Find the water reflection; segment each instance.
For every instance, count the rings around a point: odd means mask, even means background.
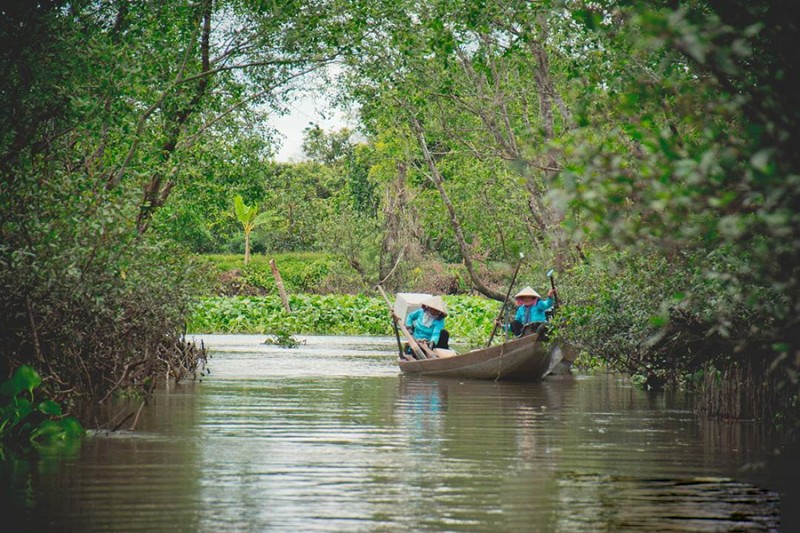
[[[536,384],[465,381],[397,375],[395,338],[309,337],[294,351],[264,344],[258,336],[206,336],[203,341],[212,348],[211,373],[203,382],[160,391],[144,414],[136,433],[97,434],[84,445],[78,456],[48,471],[35,468],[17,477],[2,501],[34,530],[115,531],[566,531],[777,531],[781,518],[778,485],[790,499],[793,493],[775,477],[774,454],[764,453],[766,436],[752,425],[718,426],[696,420],[686,397],[649,395],[616,376],[558,376]],[[741,470],[744,463],[755,465],[749,473]]]

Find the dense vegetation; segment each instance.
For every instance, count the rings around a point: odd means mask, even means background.
[[[209,297],[198,302],[191,316],[188,326],[190,332],[263,334],[279,338],[297,335],[369,335],[394,336],[385,301],[379,297],[369,297],[361,295],[294,295],[289,298],[291,313],[285,310],[279,296],[267,296]],[[451,314],[446,324],[453,342],[464,347],[485,346],[500,307],[497,303],[482,297],[470,296],[444,296],[445,301]]]
[[[795,134],[799,110],[792,53],[797,31],[782,2],[633,2],[617,1],[475,2],[471,0],[242,2],[238,0],[54,2],[8,2],[0,17],[0,93],[7,105],[0,109],[0,309],[3,378],[25,363],[42,375],[42,386],[55,400],[98,402],[124,392],[144,392],[166,368],[177,379],[194,374],[205,355],[181,338],[194,302],[218,287],[197,254],[245,253],[245,235],[233,199],[261,214],[248,239],[255,261],[226,276],[224,293],[272,294],[268,271],[257,264],[264,253],[303,252],[306,264],[285,271],[295,298],[314,300],[313,294],[348,293],[372,317],[374,286],[501,299],[521,251],[526,255],[520,282],[540,286],[547,268],[557,267],[562,288],[561,331],[585,351],[658,384],[694,384],[704,393],[707,412],[724,416],[776,418],[796,408],[799,364],[800,179]],[[363,141],[356,143],[347,130],[327,133],[312,125],[306,131],[306,162],[273,163],[274,145],[264,119],[284,105],[304,73],[313,71],[359,116]],[[736,402],[717,402],[720,390]]]

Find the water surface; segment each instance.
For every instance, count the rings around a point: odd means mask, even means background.
[[[40,461],[29,468],[18,466],[5,501],[31,531],[488,531],[642,531],[789,531],[795,524],[790,507],[798,498],[793,486],[798,464],[796,448],[779,448],[759,425],[711,423],[695,417],[688,397],[646,393],[618,375],[553,376],[540,383],[526,384],[407,377],[397,373],[395,338],[345,337],[298,337],[305,343],[293,350],[262,344],[264,336],[197,336],[211,349],[210,374],[201,381],[160,390],[144,411],[135,432],[97,433],[85,442],[76,457],[60,462]]]

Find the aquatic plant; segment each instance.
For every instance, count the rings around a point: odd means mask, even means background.
[[[64,416],[60,405],[50,399],[37,400],[35,391],[42,383],[41,377],[31,366],[24,365],[17,368],[12,377],[0,386],[0,396],[4,397],[0,406],[0,459],[4,459],[6,446],[24,451],[32,449],[39,451],[50,450],[73,445],[84,435],[84,429],[76,418],[69,416]]]
[[[374,335],[389,336],[394,335],[386,304],[381,298],[363,295],[320,295],[300,294],[289,297],[293,313],[286,313],[278,296],[252,297],[213,297],[198,299],[188,322],[188,330],[195,333],[283,334],[288,335],[305,334],[328,335]],[[462,344],[477,345],[485,343],[488,338],[497,310],[498,303],[479,296],[444,296],[450,312],[447,319],[447,326],[452,338]]]
[[[305,344],[305,340],[300,341],[288,332],[284,330],[279,330],[269,334],[267,338],[262,344],[275,345],[287,348],[295,348],[302,344]]]

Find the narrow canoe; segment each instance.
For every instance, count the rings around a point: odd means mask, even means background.
[[[449,357],[411,361],[398,359],[398,364],[401,371],[407,374],[475,379],[526,381],[540,381],[560,363],[562,352],[547,343],[539,341],[539,336],[535,334],[509,340],[505,343]]]

